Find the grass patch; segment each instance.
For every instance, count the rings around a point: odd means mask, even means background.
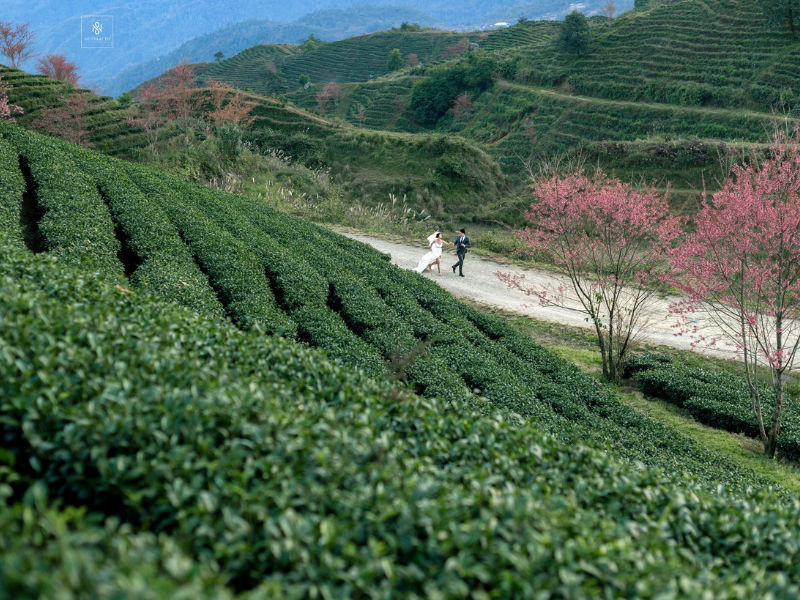
[[[625,387],[620,390],[620,398],[627,404],[651,419],[672,427],[680,433],[701,443],[708,449],[717,452],[730,458],[742,466],[753,470],[796,494],[800,494],[800,468],[787,462],[766,458],[763,454],[763,446],[759,441],[740,434],[733,434],[706,426],[699,423],[681,409],[664,401],[646,397],[633,388]]]

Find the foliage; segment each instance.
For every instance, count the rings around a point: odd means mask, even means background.
[[[537,181],[534,190],[535,201],[524,215],[532,226],[519,232],[518,236],[532,253],[547,253],[554,270],[562,277],[551,284],[527,285],[524,275],[497,274],[501,280],[535,298],[544,305],[560,306],[581,312],[595,328],[602,359],[603,377],[619,382],[627,350],[646,322],[653,303],[659,292],[658,277],[663,271],[666,251],[681,233],[680,220],[670,216],[666,197],[653,188],[641,191],[597,171],[591,178],[581,172]]]
[[[800,1],[796,0],[762,0],[761,5],[769,21],[774,25],[788,27],[793,38],[797,38],[797,20],[800,19]]]
[[[60,105],[54,106],[42,111],[31,124],[32,128],[40,130],[46,133],[86,147],[92,146],[88,134],[87,120],[89,105],[89,99],[86,94],[80,91],[63,97]]]
[[[210,96],[212,110],[204,111],[204,115],[218,128],[225,124],[234,124],[241,127],[246,127],[256,118],[251,114],[258,103],[254,101],[245,99],[245,94],[230,85],[212,80],[208,82],[208,92]]]
[[[777,136],[770,152],[771,156],[759,165],[734,166],[733,177],[713,197],[713,204],[705,197],[701,212],[695,219],[696,229],[683,244],[672,252],[669,282],[688,296],[687,300],[675,304],[672,310],[684,316],[698,310],[708,314],[710,321],[720,333],[715,336],[696,329],[687,318],[685,328],[700,337],[699,342],[714,344],[721,338],[734,347],[744,361],[760,436],[769,457],[775,453],[784,401],[784,380],[793,367],[800,341],[800,180],[800,156],[796,138]],[[756,375],[760,363],[770,369],[775,404],[768,422],[764,417]]]
[[[34,44],[36,37],[36,33],[29,28],[30,23],[15,23],[12,21],[0,21],[0,56],[6,57],[9,61],[9,66],[13,68],[19,68],[33,56],[35,52]]]
[[[386,254],[266,207],[261,201],[195,186],[0,123],[0,208],[0,291],[0,435],[4,471],[88,511],[75,528],[111,521],[107,536],[125,548],[126,535],[141,536],[136,566],[108,548],[87,575],[87,587],[97,594],[109,564],[150,577],[151,586],[168,591],[187,585],[190,597],[225,597],[218,580],[249,599],[327,594],[333,597],[383,595],[460,597],[474,590],[498,590],[506,597],[650,597],[667,592],[676,598],[796,595],[799,572],[798,506],[756,476],[623,405],[614,392],[501,321],[463,305],[430,280],[392,266]],[[140,240],[168,224],[235,322],[192,311],[151,297],[151,290],[124,278],[123,263],[111,270],[97,268],[118,259],[114,248],[92,250],[76,263],[54,245],[36,255],[12,240],[24,177],[8,145],[26,153],[40,203],[52,192],[48,182],[69,172],[68,189],[93,190],[98,180],[119,185],[103,221],[81,225],[114,236],[115,220],[128,229],[141,206]],[[427,340],[427,350],[404,367],[408,389],[381,380],[385,359],[412,355]],[[103,200],[88,193],[63,200],[86,214],[102,213]],[[50,211],[44,214],[68,233],[76,215]],[[267,335],[281,323],[304,343]],[[61,548],[81,553],[80,541],[66,534]],[[31,556],[24,537],[13,547],[17,556]],[[167,245],[151,257],[166,261],[175,251]],[[22,482],[11,485],[14,503],[26,492]],[[17,576],[0,569],[3,585]],[[159,531],[158,546],[147,531]]]
[[[193,66],[184,60],[167,72],[165,84],[165,100],[178,126],[182,130],[185,144],[189,144],[190,123],[194,113],[198,108],[201,102],[197,87],[197,81]]]
[[[591,36],[588,20],[584,14],[574,9],[573,12],[565,16],[561,26],[560,39],[561,48],[568,53],[577,54],[583,54],[588,53]]]
[[[386,67],[390,72],[395,71],[400,69],[405,65],[399,48],[395,48],[390,50]]]
[[[616,13],[617,9],[615,5],[613,0],[606,0],[604,4],[601,4],[600,9],[601,14],[606,17],[613,19]]]
[[[137,99],[137,113],[133,116],[127,116],[126,121],[130,126],[141,127],[145,134],[150,150],[153,155],[157,154],[158,143],[171,115],[171,109],[168,98],[169,92],[165,90],[159,90],[155,85],[151,84],[140,89]]]
[[[306,84],[310,83],[310,78],[307,74],[303,74],[301,73],[298,77],[298,82],[301,86],[305,86]]]
[[[335,107],[340,101],[342,92],[340,84],[330,82],[326,84],[316,95],[317,107],[321,112],[326,110],[331,102]]]
[[[495,64],[493,59],[479,52],[470,54],[466,60],[448,67],[438,67],[428,71],[426,78],[414,84],[411,97],[411,108],[414,112],[417,122],[423,125],[435,125],[438,121],[453,105],[458,95],[464,92],[480,93],[493,85]]]
[[[54,80],[67,82],[76,87],[80,79],[80,74],[78,65],[73,61],[68,61],[65,55],[61,54],[50,54],[42,58],[38,58],[36,70],[40,73]]]
[[[750,387],[746,379],[723,371],[711,371],[701,368],[684,366],[657,355],[646,355],[632,360],[626,366],[629,375],[635,375],[641,391],[648,395],[658,397],[683,408],[699,421],[712,427],[735,433],[740,433],[756,439],[760,438],[760,429],[753,411]],[[800,407],[789,404],[783,419],[783,425],[777,439],[777,452],[781,457],[794,462],[800,460]],[[775,397],[770,385],[759,381],[758,388],[765,407],[775,407]]]
[[[24,112],[21,106],[9,103],[8,93],[11,86],[2,82],[2,78],[0,75],[0,120],[14,121],[13,114],[21,114]]]

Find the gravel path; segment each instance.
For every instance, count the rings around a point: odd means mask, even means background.
[[[507,311],[529,316],[545,321],[586,328],[593,328],[586,322],[583,314],[566,308],[541,306],[535,298],[530,298],[518,290],[510,289],[496,278],[495,272],[524,273],[529,282],[539,284],[558,281],[560,276],[541,270],[505,265],[468,253],[464,266],[464,278],[453,274],[450,266],[457,261],[453,247],[445,247],[442,257],[442,277],[437,276],[436,271],[426,270],[422,276],[430,278],[457,297],[470,300]],[[686,336],[676,336],[675,317],[668,313],[667,307],[672,298],[656,301],[653,312],[640,337],[642,341],[689,350],[691,340]],[[361,234],[341,232],[348,237],[369,244],[378,250],[391,255],[393,264],[405,269],[414,269],[425,252],[424,248],[391,242]],[[729,358],[733,358],[733,351],[723,349],[708,349],[707,354]],[[698,325],[702,325],[703,318],[698,318]]]

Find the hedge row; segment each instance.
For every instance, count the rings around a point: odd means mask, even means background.
[[[116,258],[121,246],[114,234],[114,225],[107,209],[95,186],[85,178],[70,156],[62,150],[59,143],[45,136],[32,135],[15,126],[0,122],[0,134],[13,144],[30,172],[31,184],[39,206],[44,213],[38,224],[46,249],[70,261],[100,270],[109,275],[121,278],[123,274],[122,265]]]
[[[207,316],[222,318],[224,310],[209,284],[208,278],[204,275],[194,260],[190,250],[182,241],[179,234],[157,202],[141,193],[117,163],[88,150],[75,148],[71,154],[84,175],[92,179],[106,202],[123,243],[122,254],[125,260],[126,274],[134,285],[165,299],[175,301]]]
[[[196,207],[238,239],[247,240],[252,251],[259,257],[261,265],[272,284],[278,304],[286,311],[297,324],[299,339],[326,350],[329,356],[361,369],[372,376],[381,376],[384,371],[384,362],[380,354],[350,331],[341,316],[327,307],[331,286],[322,278],[298,255],[271,238],[259,224],[258,213],[253,214],[254,220],[248,219],[248,213],[241,210],[241,202],[225,193],[198,187],[192,190],[192,197]]]
[[[16,149],[0,135],[0,234],[8,243],[15,242],[21,245],[22,241],[21,232],[21,219],[22,199],[25,187],[24,177],[17,167],[18,159]]]
[[[292,333],[297,322],[299,338],[374,376],[382,376],[387,360],[394,377],[407,381],[411,389],[425,396],[457,401],[469,395],[467,390],[478,388],[491,405],[534,419],[558,436],[566,433],[603,444],[609,438],[621,445],[621,455],[664,469],[678,479],[686,471],[709,483],[723,481],[737,491],[753,484],[748,475],[672,433],[654,430],[652,424],[635,416],[611,393],[572,366],[530,343],[492,318],[482,318],[425,279],[389,265],[385,256],[366,246],[271,209],[258,202],[155,175],[142,168],[104,159],[102,164],[126,172],[117,182],[123,187],[130,179],[143,193],[131,192],[134,198],[159,206],[206,274],[230,315],[241,325],[249,326],[259,320],[267,330]],[[105,166],[92,166],[91,154],[76,150],[89,182],[99,177]]]
[[[95,546],[106,551],[85,567],[87,592],[133,588],[141,574],[152,574],[151,589],[169,593],[183,584],[186,597],[215,597],[214,579],[202,574],[217,571],[235,592],[254,591],[246,597],[464,597],[482,591],[477,597],[561,598],[619,597],[730,598],[797,595],[800,572],[800,508],[752,491],[739,498],[666,479],[657,470],[637,468],[569,438],[544,435],[536,423],[504,410],[483,418],[462,401],[443,403],[403,394],[335,365],[295,343],[235,328],[145,296],[120,293],[104,278],[62,267],[45,257],[19,256],[0,248],[0,347],[12,360],[0,360],[0,442],[15,459],[19,469],[49,486],[50,492],[102,514],[162,532],[158,544],[146,533],[127,554],[126,532],[108,528]],[[32,547],[12,526],[7,532],[24,558]],[[38,590],[59,585],[60,571],[42,575]],[[59,547],[80,553],[82,540],[65,534]],[[0,569],[1,586],[18,576]],[[102,587],[116,568],[116,587]],[[84,530],[93,522],[77,518],[75,528]],[[189,561],[174,552],[184,548]],[[23,561],[9,564],[30,570]]]
[[[163,180],[145,169],[128,163],[125,168],[128,175],[147,196],[155,199],[177,228],[183,240],[191,250],[200,266],[207,275],[211,284],[229,316],[240,326],[251,327],[257,323],[267,331],[291,337],[296,336],[296,325],[278,308],[272,291],[263,270],[258,268],[258,259],[243,241],[222,229],[198,211],[191,203],[190,194],[193,186],[177,179]]]
[[[644,394],[661,398],[685,409],[700,422],[719,429],[758,438],[760,434],[752,403],[749,386],[745,379],[730,373],[683,366],[660,356],[647,355],[632,361],[627,372],[635,374],[641,390]],[[792,461],[800,460],[800,409],[787,401],[784,405],[781,429],[778,439],[778,454]],[[759,383],[759,389],[766,428],[775,406],[775,397],[771,387]]]

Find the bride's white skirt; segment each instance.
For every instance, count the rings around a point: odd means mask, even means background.
[[[437,256],[435,256],[433,252],[429,252],[423,257],[419,263],[417,268],[415,270],[416,272],[421,274],[432,262],[436,260]]]

